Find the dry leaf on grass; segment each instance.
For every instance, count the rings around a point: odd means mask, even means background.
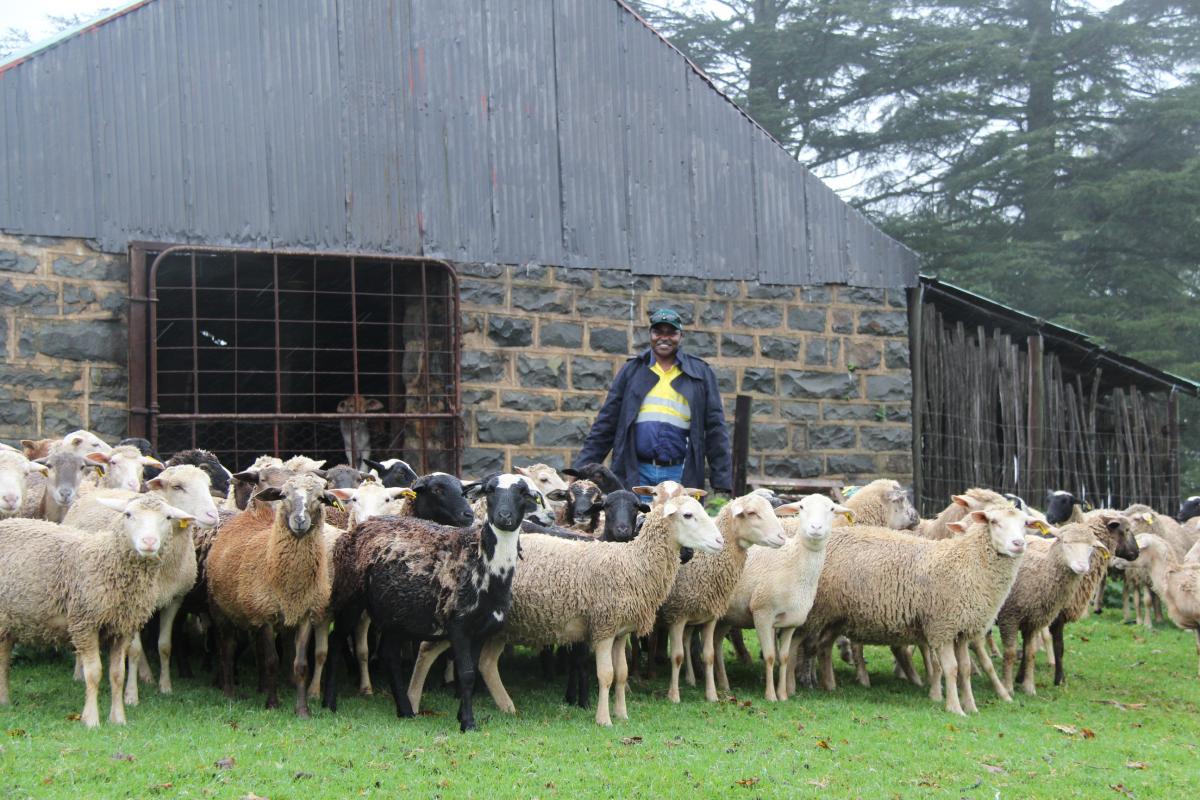
[[[134,756],[130,754],[118,752],[112,756],[112,760],[118,761],[133,762],[134,760]]]
[[[1001,774],[1006,772],[1005,768],[1001,766],[981,762],[981,766],[990,773],[997,774]]]
[[[622,737],[620,741],[623,744],[628,745],[632,745],[639,744],[643,742],[643,736],[631,736],[629,737]]]
[[[737,780],[736,784],[743,787],[751,787],[758,783],[761,780],[757,777],[751,777]]]
[[[227,770],[231,769],[235,766],[236,762],[234,757],[230,756],[219,760],[214,763],[214,766],[219,769]]]
[[[1111,699],[1101,699],[1094,702],[1113,706],[1123,711],[1132,710],[1141,710],[1146,707],[1146,703],[1125,703]]]
[[[1049,723],[1052,727],[1069,736],[1073,736],[1077,735],[1084,739],[1092,739],[1096,737],[1095,732],[1088,728],[1071,725],[1064,725]]]
[[[1114,791],[1129,797],[1134,797],[1133,792],[1127,787],[1123,784],[1119,783],[1114,785],[1109,785],[1109,788],[1113,789]]]
[[[816,742],[816,746],[822,749],[828,750],[832,750],[831,745],[825,739],[821,739]]]
[[[806,783],[815,787],[823,789],[829,786],[829,778],[823,778],[818,780],[810,780]]]
[[[1132,761],[1125,764],[1127,768],[1139,770],[1143,770],[1147,769],[1149,765],[1147,762],[1137,761]]]
[[[79,713],[71,713],[66,716],[66,720],[71,721],[80,721],[81,717]]]

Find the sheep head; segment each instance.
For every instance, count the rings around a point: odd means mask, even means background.
[[[306,535],[323,523],[324,516],[323,507],[340,502],[336,495],[328,491],[324,479],[311,473],[290,476],[280,488],[270,487],[262,489],[254,495],[252,499],[264,501],[279,501],[279,505],[276,509],[277,518],[282,517],[289,531],[299,539]]]

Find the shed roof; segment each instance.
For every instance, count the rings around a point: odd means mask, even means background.
[[[917,258],[833,194],[620,0],[445,0],[433,4],[418,0],[233,0],[219,4],[189,0],[141,0],[18,55],[0,69],[0,231],[92,238],[105,250],[121,251],[133,240],[424,255],[462,261],[624,268],[643,274],[687,275],[788,284],[833,283],[893,287],[915,285]]]

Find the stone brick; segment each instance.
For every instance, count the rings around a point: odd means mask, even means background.
[[[741,386],[741,392],[748,393],[775,394],[776,388],[775,370],[771,368],[759,367],[747,367],[743,370]]]
[[[534,431],[534,445],[545,447],[562,447],[577,448],[581,446],[591,427],[591,420],[580,417],[559,418],[551,417],[543,417],[537,421]]]
[[[796,295],[796,287],[787,285],[764,284],[755,282],[747,282],[746,297],[754,299],[794,300]]]
[[[792,430],[792,439],[791,448],[793,452],[807,452],[810,448],[808,444],[807,430],[807,426],[803,425],[795,425]]]
[[[501,353],[464,350],[461,354],[460,361],[460,371],[462,382],[494,383],[503,381],[506,376],[508,361],[508,355]]]
[[[830,341],[828,351],[828,364],[832,367],[837,367],[840,363],[841,344],[840,340],[835,339]]]
[[[863,449],[877,451],[902,451],[911,449],[912,441],[912,434],[910,429],[901,427],[890,427],[871,425],[864,425],[860,431]]]
[[[885,301],[885,290],[880,288],[874,288],[843,286],[839,286],[837,292],[837,302],[846,304],[861,305],[883,305]]]
[[[841,449],[851,449],[855,447],[856,439],[855,428],[850,426],[811,426],[808,432],[809,448],[816,450]]]
[[[60,399],[72,399],[82,395],[80,384],[82,380],[82,371],[76,368],[30,367],[0,363],[0,385],[16,389],[23,393],[34,391],[49,391]],[[123,391],[119,397],[106,399],[125,400],[127,394]]]
[[[822,308],[813,308],[795,307],[788,310],[787,319],[788,327],[793,330],[813,332],[825,332],[827,311]]]
[[[876,404],[848,403],[826,403],[822,418],[829,421],[844,421],[848,420],[865,421],[879,421],[882,409],[880,405]]]
[[[75,261],[66,257],[55,258],[52,265],[53,274],[63,277],[91,280],[112,281],[127,281],[129,276],[127,260],[120,258],[113,258],[105,256],[98,256],[79,261]]]
[[[578,299],[576,306],[577,313],[582,316],[610,320],[624,320],[631,319],[631,315],[637,318],[639,322],[644,319],[636,315],[638,301],[620,297],[599,297],[588,295],[581,295]]]
[[[717,380],[719,391],[725,394],[734,394],[737,390],[737,381],[736,370],[730,367],[711,365]]]
[[[775,360],[792,361],[796,359],[801,345],[801,340],[774,336],[762,336],[759,341],[760,351],[763,357]]]
[[[756,452],[786,450],[788,445],[788,428],[785,424],[752,423],[750,433],[750,448]]]
[[[455,265],[456,272],[461,276],[467,276],[492,279],[501,277],[505,271],[504,267],[495,263],[463,263]]]
[[[877,462],[873,456],[862,454],[847,454],[843,455],[829,455],[826,460],[828,473],[835,474],[853,475],[864,474],[874,474],[878,472]]]
[[[691,330],[684,334],[683,349],[688,353],[703,358],[714,358],[718,355],[716,335],[708,332]]]
[[[705,295],[705,281],[701,279],[683,276],[662,276],[660,280],[660,290],[667,293],[693,295]]]
[[[792,456],[783,458],[764,457],[762,461],[763,474],[768,477],[783,478],[807,478],[820,476],[822,472],[821,458],[817,457],[805,456]]]
[[[90,371],[90,396],[92,400],[122,402],[128,401],[128,378],[126,373],[122,370],[93,367]],[[72,397],[76,394],[72,394],[65,397]],[[0,383],[5,379],[0,378]]]
[[[628,331],[623,328],[591,328],[589,338],[589,346],[591,350],[600,352],[624,355],[629,354],[629,338]]]
[[[540,357],[522,355],[518,357],[517,366],[518,381],[521,386],[540,388],[564,388],[566,384],[566,363],[562,356]]]
[[[831,330],[835,333],[848,334],[854,332],[854,317],[853,312],[846,310],[834,310],[830,312],[831,322]]]
[[[608,390],[615,376],[614,363],[610,360],[593,358],[581,356],[576,356],[571,358],[572,388],[579,390]]]
[[[872,369],[878,367],[882,360],[881,348],[877,342],[857,340],[847,340],[844,344],[846,362],[848,369],[852,364],[854,369]]]
[[[561,410],[566,412],[597,411],[601,406],[605,396],[595,393],[579,394],[563,394],[561,400]]]
[[[7,336],[8,332],[7,327],[7,320],[0,316],[0,354],[7,353]]]
[[[476,440],[480,443],[509,444],[524,444],[528,442],[529,436],[529,424],[523,417],[515,416],[504,416],[486,412],[475,412],[476,430]]]
[[[0,425],[15,426],[30,435],[36,428],[32,402],[3,398],[5,402],[0,402]]]
[[[103,438],[111,442],[119,441],[127,435],[128,427],[128,413],[125,409],[92,404],[89,408],[87,428]],[[64,434],[79,427],[73,423],[60,430]],[[44,425],[43,430],[48,431],[48,427]]]
[[[555,270],[555,277],[556,281],[569,285],[585,288],[592,288],[595,283],[595,272],[589,269],[564,267],[557,267]]]
[[[774,400],[763,398],[753,398],[751,404],[751,414],[753,418],[761,419],[772,418],[776,416],[776,404]]]
[[[461,316],[463,331],[464,334],[478,333],[483,331],[484,325],[485,315],[480,313],[461,312]]]
[[[908,341],[887,341],[884,346],[884,360],[885,366],[889,369],[908,369],[910,366],[910,357]]]
[[[858,397],[858,381],[851,375],[843,373],[834,373],[790,370],[781,370],[779,374],[780,397],[791,398],[815,398],[852,399]]]
[[[910,405],[889,405],[885,413],[885,417],[887,421],[902,422],[911,422],[912,414],[912,410]]]
[[[32,314],[42,316],[54,315],[58,313],[58,294],[56,288],[50,285],[35,282],[27,283],[15,283],[10,280],[4,280],[0,285],[0,307],[18,309],[24,314]]]
[[[471,408],[491,400],[495,397],[495,392],[490,389],[465,389],[461,391],[461,401],[464,408]]]
[[[904,289],[887,289],[887,303],[890,307],[907,309],[908,305],[907,296],[907,291]]]
[[[514,285],[511,290],[511,301],[513,307],[528,311],[540,313],[570,313],[572,299],[570,290],[546,288],[534,286],[518,286]]]
[[[735,334],[724,334],[721,338],[721,355],[726,358],[749,357],[754,355],[754,336]]]
[[[902,475],[907,475],[911,476],[913,472],[913,463],[911,453],[902,454],[888,454],[884,459],[885,469],[888,473]]]
[[[599,286],[606,289],[623,289],[641,292],[647,292],[651,290],[651,282],[648,277],[621,270],[598,270]]]
[[[127,360],[127,332],[125,324],[118,320],[29,320],[22,325],[19,347],[21,356],[28,357],[39,353],[55,358],[79,361],[98,361],[125,364]]]
[[[462,459],[462,473],[467,476],[480,477],[493,472],[503,471],[505,467],[504,450],[493,448],[467,447],[463,450]]]
[[[818,418],[820,410],[818,403],[786,402],[780,402],[780,413],[783,418],[793,421],[812,421]]]
[[[575,323],[559,322],[544,323],[540,325],[539,338],[539,345],[543,347],[558,347],[574,349],[581,348],[583,343],[583,326]]]
[[[912,387],[910,374],[897,374],[893,375],[867,376],[866,395],[868,400],[889,402],[906,401],[911,400]]]
[[[907,336],[907,314],[899,311],[888,311],[866,310],[860,313],[858,328],[858,332],[862,334],[885,336]]]
[[[711,326],[715,327],[724,325],[726,320],[728,309],[728,304],[723,301],[714,301],[702,305],[699,314],[699,324],[706,326]]]
[[[811,338],[807,340],[805,350],[805,366],[826,366],[828,363],[828,340],[821,338]]]
[[[488,319],[488,338],[502,347],[527,347],[533,344],[533,320],[525,318],[519,318],[490,315]]]
[[[32,273],[38,268],[38,261],[35,257],[21,254],[15,251],[7,250],[0,250],[0,271],[6,271],[24,273]]]
[[[680,317],[685,329],[694,324],[696,316],[695,303],[687,301],[673,299],[646,301],[645,309],[647,316],[638,324],[645,324],[648,328],[648,315],[657,308],[667,308],[676,312]]]
[[[68,432],[85,427],[82,412],[82,405],[66,404],[45,404],[42,411],[43,430],[47,432],[47,436],[58,434],[64,435]]]
[[[567,465],[565,459],[559,455],[541,454],[529,455],[519,454],[514,454],[511,460],[513,468],[520,467],[526,467],[536,464],[544,464],[553,468],[561,472]]]
[[[827,305],[832,302],[832,292],[829,286],[805,286],[801,288],[801,299],[806,303],[812,304]]]
[[[733,298],[740,296],[741,292],[741,284],[737,281],[713,280],[711,284],[712,293],[720,297]]]
[[[514,265],[510,267],[510,273],[513,281],[527,282],[532,283],[542,283],[550,276],[550,267],[530,262],[530,263]]]
[[[552,395],[533,394],[525,392],[511,391],[504,391],[501,395],[500,405],[504,408],[521,411],[542,412],[553,411],[557,409],[557,401],[556,396]]]
[[[732,323],[736,326],[751,328],[757,330],[777,328],[783,324],[783,312],[781,307],[772,305],[762,304],[747,305],[735,304],[733,308]]]
[[[466,304],[485,306],[491,308],[502,308],[505,303],[505,289],[504,284],[468,278],[460,278],[459,285],[461,303]]]

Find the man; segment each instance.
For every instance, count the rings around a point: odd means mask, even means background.
[[[691,488],[704,488],[704,465],[707,458],[713,490],[729,494],[732,480],[730,441],[715,375],[707,362],[681,351],[682,319],[673,309],[659,308],[650,313],[650,348],[640,355],[630,358],[620,371],[574,464],[576,468],[588,463],[601,462],[612,451],[611,469],[627,486],[654,485],[664,480],[675,480]]]

